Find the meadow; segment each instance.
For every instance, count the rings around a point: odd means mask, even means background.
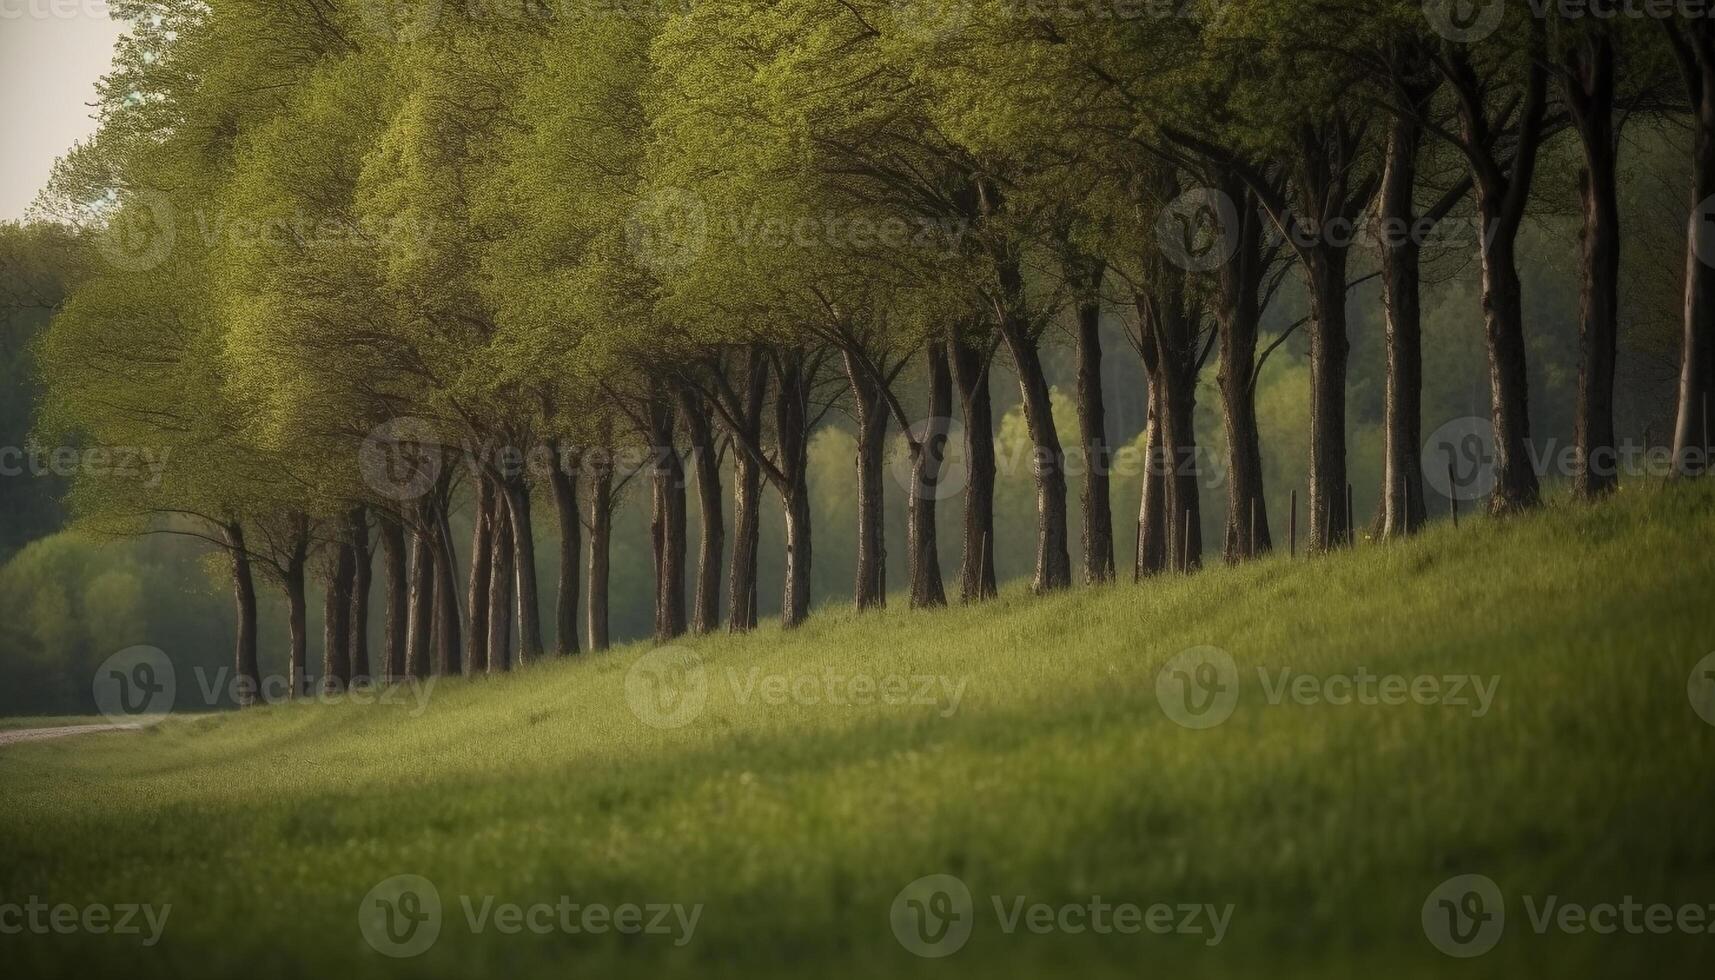
[[[1697,907],[1715,921],[1715,725],[1700,718],[1694,667],[1715,650],[1715,485],[1631,488],[1594,508],[1558,503],[1526,519],[1438,524],[1416,539],[1312,560],[1287,558],[1038,598],[1014,588],[991,604],[931,613],[819,611],[805,627],[543,662],[508,676],[439,680],[424,703],[279,705],[233,713],[176,714],[148,730],[0,747],[0,929],[8,902],[172,906],[158,937],[5,929],[0,948],[9,976],[275,977],[855,976],[1689,976],[1715,962],[1715,936],[1682,928],[1651,932],[1648,906]],[[1455,959],[1434,944],[1425,907],[1450,878],[1486,875],[1504,896],[1504,930],[1483,955]],[[438,935],[417,956],[384,956],[359,913],[398,874],[430,881],[442,909]],[[1638,931],[1597,932],[1603,906],[1641,903]],[[952,903],[913,881],[951,874],[972,897]],[[912,932],[935,912],[963,926]]]

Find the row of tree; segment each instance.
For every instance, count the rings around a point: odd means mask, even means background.
[[[1387,315],[1386,424],[1378,536],[1408,536],[1424,523],[1421,292],[1429,233],[1456,215],[1478,227],[1497,514],[1536,507],[1518,244],[1545,145],[1573,139],[1581,155],[1582,301],[1575,493],[1588,499],[1612,489],[1620,240],[1618,193],[1621,122],[1635,119],[1693,126],[1692,204],[1715,197],[1715,28],[1708,19],[1574,18],[1509,3],[1471,29],[1408,0],[1251,0],[1042,10],[1001,0],[908,4],[876,0],[716,0],[683,9],[605,4],[379,4],[357,0],[151,0],[114,6],[134,24],[102,89],[100,133],[65,157],[43,202],[48,214],[88,227],[92,258],[41,344],[47,429],[100,444],[169,447],[173,464],[161,482],[79,479],[72,504],[88,523],[204,536],[225,550],[238,605],[238,673],[257,679],[256,577],[275,582],[287,599],[294,691],[307,690],[309,582],[325,589],[322,676],[336,685],[360,676],[499,671],[544,655],[533,506],[554,508],[560,576],[551,604],[560,654],[607,646],[611,515],[629,479],[649,482],[656,637],[756,626],[759,513],[766,483],[785,512],[783,623],[791,628],[810,614],[809,438],[835,407],[850,415],[856,439],[857,608],[885,602],[885,447],[899,437],[908,450],[908,593],[913,607],[984,600],[996,592],[991,364],[1003,357],[1016,378],[1034,455],[1037,591],[1116,578],[1100,330],[1104,317],[1123,319],[1148,378],[1148,468],[1138,509],[1134,576],[1196,569],[1204,562],[1194,414],[1200,374],[1213,356],[1228,457],[1223,558],[1242,562],[1272,549],[1255,396],[1264,363],[1297,332],[1310,341],[1308,547],[1325,552],[1355,539],[1347,502],[1347,302],[1355,283],[1380,276]],[[1703,469],[1715,350],[1715,238],[1696,220],[1685,242],[1685,321],[1675,454],[1686,473]],[[962,557],[950,589],[938,557],[937,505],[953,438],[964,455]],[[1076,353],[1076,434],[1057,427],[1043,349],[1063,333]],[[1290,290],[1303,290],[1309,315],[1280,334],[1264,334],[1264,314]],[[1083,454],[1081,541],[1068,528],[1067,439]],[[367,649],[375,548],[385,649]],[[475,515],[465,563],[448,516],[464,505]],[[687,495],[694,488],[703,519],[691,568]]]

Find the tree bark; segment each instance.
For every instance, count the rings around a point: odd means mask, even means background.
[[[889,413],[880,386],[856,356],[846,351],[844,359],[856,426],[857,534],[854,591],[854,607],[859,611],[885,606],[885,521],[883,505],[883,458]]]
[[[722,566],[725,546],[724,507],[720,468],[720,451],[707,407],[700,398],[684,390],[681,394],[681,404],[695,464],[700,518],[700,534],[691,628],[699,635],[712,633],[719,628]]]
[[[1383,232],[1379,255],[1383,281],[1387,362],[1384,398],[1384,453],[1378,534],[1383,540],[1415,534],[1426,521],[1422,451],[1421,244],[1414,198],[1422,130],[1415,116],[1396,117],[1389,132],[1378,210]]]
[[[966,337],[955,334],[948,342],[948,353],[958,389],[965,432],[965,447],[968,480],[964,492],[964,510],[960,597],[965,604],[993,598],[998,592],[994,560],[994,513],[993,509],[996,468],[988,359],[983,349]]]
[[[810,378],[801,355],[793,354],[782,360],[777,369],[778,383],[775,404],[778,467],[783,480],[776,483],[785,514],[785,548],[782,620],[784,629],[796,628],[808,619],[811,601],[812,525],[807,474],[808,463]]]
[[[603,651],[609,648],[610,568],[611,527],[613,504],[613,470],[611,458],[603,449],[589,464],[589,546],[587,584],[587,648],[593,652]]]
[[[1219,270],[1219,287],[1215,293],[1219,345],[1218,380],[1228,455],[1227,502],[1224,553],[1227,562],[1237,562],[1264,555],[1272,548],[1266,501],[1255,400],[1256,353],[1262,309],[1262,289],[1267,272],[1260,217],[1255,202],[1239,178],[1227,170],[1220,179],[1221,190],[1237,203],[1237,226],[1226,230],[1234,236],[1235,253]]]
[[[933,341],[927,349],[928,425],[913,447],[911,491],[908,503],[908,547],[910,562],[910,601],[913,609],[946,606],[946,597],[938,550],[937,508],[940,497],[939,484],[947,451],[952,397],[952,383],[947,347]]]
[[[307,605],[305,581],[305,559],[301,552],[289,560],[284,570],[283,585],[288,607],[289,665],[289,696],[295,699],[309,694],[307,668]]]
[[[1137,297],[1144,347],[1153,349],[1150,382],[1159,420],[1167,566],[1188,573],[1200,567],[1202,559],[1200,493],[1195,424],[1196,381],[1200,365],[1200,314],[1181,274],[1169,273],[1158,276],[1146,292]]]
[[[1683,476],[1711,473],[1710,451],[1715,442],[1710,423],[1715,409],[1715,265],[1715,222],[1709,202],[1715,195],[1715,37],[1715,27],[1706,17],[1687,26],[1688,37],[1677,45],[1693,107],[1692,210],[1687,235],[1682,354],[1673,449],[1676,471]]]
[[[570,655],[579,652],[578,611],[580,586],[581,536],[581,517],[574,474],[567,471],[567,459],[563,457],[561,447],[551,444],[552,463],[549,474],[559,527],[558,543],[559,577],[556,601],[556,642],[559,655]]]
[[[1078,307],[1076,403],[1086,458],[1082,491],[1084,576],[1087,583],[1107,583],[1115,577],[1115,566],[1110,486],[1112,451],[1107,441],[1102,376],[1102,352],[1100,336],[1100,292],[1104,271],[1103,263],[1095,261],[1088,270],[1087,294]]]
[[[409,611],[409,581],[407,547],[403,528],[394,517],[383,514],[380,518],[380,535],[385,575],[386,601],[386,618],[384,638],[384,674],[389,681],[397,681],[407,676],[407,650]]]
[[[1489,362],[1494,486],[1488,509],[1498,515],[1532,508],[1540,504],[1540,489],[1527,448],[1530,437],[1526,348],[1523,331],[1522,292],[1516,261],[1517,238],[1529,200],[1546,112],[1545,26],[1534,18],[1521,108],[1502,110],[1517,120],[1510,138],[1511,159],[1503,162],[1495,157],[1496,139],[1484,100],[1489,95],[1464,52],[1448,62],[1461,122],[1464,151],[1470,161],[1479,217],[1483,228],[1481,255],[1485,333]]]
[[[515,579],[516,614],[518,626],[517,666],[523,666],[533,662],[542,655],[543,645],[540,622],[538,579],[535,560],[530,488],[522,475],[515,475],[505,479],[502,485],[510,516],[511,539],[514,547],[512,566]]]
[[[254,705],[261,700],[261,679],[258,654],[258,614],[254,578],[242,524],[236,521],[224,525],[222,529],[230,561],[236,610],[235,655],[235,671],[237,679],[238,704],[242,707]]]
[[[456,551],[453,545],[446,505],[439,502],[435,508],[434,570],[435,582],[436,655],[439,673],[449,676],[460,676],[464,673]]]
[[[487,668],[489,673],[510,671],[513,665],[512,620],[516,579],[514,567],[517,553],[512,520],[512,510],[507,501],[504,487],[497,483],[494,516],[494,530],[491,548],[488,601],[488,625],[489,631]]]
[[[1164,443],[1160,386],[1151,379],[1149,383],[1148,404],[1145,434],[1145,464],[1140,499],[1134,579],[1140,580],[1167,571],[1166,499],[1168,466]],[[1146,346],[1143,358],[1146,376],[1153,379],[1156,371],[1154,353]]]
[[[667,643],[686,632],[685,591],[685,560],[687,547],[685,483],[683,466],[675,442],[676,414],[670,400],[659,396],[650,407],[650,431],[652,464],[652,509],[651,524],[653,565],[655,573],[654,636],[657,643]]]
[[[1581,42],[1571,58],[1567,99],[1585,158],[1580,190],[1583,215],[1580,321],[1580,376],[1575,418],[1576,467],[1573,492],[1582,499],[1594,499],[1605,495],[1617,486],[1618,473],[1614,424],[1614,390],[1617,347],[1621,235],[1617,186],[1617,138],[1615,128],[1615,51],[1610,36],[1599,32]]]
[[[352,667],[350,654],[352,585],[355,574],[354,548],[349,540],[339,540],[333,551],[333,559],[328,571],[324,599],[322,691],[332,694],[342,693],[350,686]]]
[[[729,632],[742,633],[754,629],[758,620],[757,587],[762,469],[749,453],[741,450],[734,453],[734,539],[729,578],[728,614]],[[735,420],[743,429],[736,440],[760,446],[767,391],[767,360],[759,349],[752,347],[746,351],[744,384]]]
[[[408,638],[408,675],[420,679],[430,676],[434,668],[435,590],[434,548],[429,531],[418,523],[410,529],[409,631]],[[419,519],[426,519],[427,515],[423,514]]]
[[[498,495],[492,478],[485,475],[477,479],[475,512],[473,516],[471,554],[466,601],[469,622],[470,644],[469,664],[472,675],[488,673],[490,660],[489,646],[490,638],[489,622],[491,579],[493,565],[494,529]]]
[[[355,563],[352,593],[350,628],[351,668],[353,680],[370,681],[373,677],[369,641],[369,614],[373,556],[370,545],[367,513],[364,507],[358,506],[348,514],[348,531],[352,544]]]
[[[1037,494],[1037,544],[1033,591],[1042,594],[1070,586],[1071,580],[1067,520],[1067,491],[1064,472],[1064,453],[1053,414],[1051,393],[1040,358],[1038,341],[1020,315],[1011,311],[1001,317],[1001,333],[1014,361],[1020,387],[1023,410],[1033,447],[1033,472]],[[1015,267],[1002,270],[1008,293],[1020,297],[1012,302],[1022,304],[1022,280]]]

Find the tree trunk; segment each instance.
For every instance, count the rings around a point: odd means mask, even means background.
[[[686,630],[685,592],[685,560],[687,548],[685,484],[683,466],[675,444],[676,417],[672,405],[664,398],[658,398],[650,410],[652,470],[652,509],[651,524],[653,565],[655,573],[654,636],[657,643],[666,643],[684,634]]]
[[[354,548],[349,540],[340,540],[334,550],[333,562],[328,571],[324,599],[324,655],[322,667],[322,691],[332,694],[342,693],[350,686],[352,667],[350,654],[352,585],[355,574]]]
[[[488,625],[489,631],[487,668],[489,673],[504,672],[512,669],[512,616],[516,579],[514,568],[517,552],[512,523],[512,510],[506,499],[504,487],[497,483],[494,516],[494,529],[491,548],[488,601]]]
[[[1036,340],[1015,316],[1003,317],[1002,332],[1017,369],[1025,419],[1034,449],[1033,470],[1037,493],[1037,546],[1033,590],[1041,594],[1067,587],[1071,584],[1067,521],[1067,492],[1064,474],[1064,453],[1053,416],[1051,396]]]
[[[1347,510],[1346,392],[1349,351],[1346,304],[1348,251],[1344,246],[1318,246],[1306,271],[1311,292],[1310,353],[1311,406],[1309,475],[1310,550],[1324,553],[1352,542]]]
[[[1227,230],[1234,235],[1235,253],[1219,270],[1220,284],[1215,293],[1219,342],[1218,383],[1228,455],[1227,502],[1224,553],[1227,562],[1238,562],[1265,554],[1272,548],[1268,518],[1255,401],[1256,350],[1261,316],[1261,292],[1266,274],[1261,222],[1255,203],[1238,177],[1228,174],[1222,181],[1222,191],[1238,204],[1238,226]]]
[[[698,634],[712,634],[719,627],[721,578],[725,544],[723,488],[721,481],[719,448],[706,404],[688,392],[681,392],[683,412],[695,462],[700,518],[700,531],[698,563],[691,627]]]
[[[1490,502],[1490,513],[1500,515],[1534,507],[1540,502],[1540,489],[1528,451],[1530,435],[1526,354],[1522,316],[1522,288],[1516,264],[1516,241],[1520,223],[1504,209],[1497,193],[1486,189],[1479,193],[1479,213],[1486,232],[1482,251],[1483,302],[1490,375],[1494,486]]]
[[[1114,579],[1115,567],[1110,488],[1112,451],[1107,441],[1102,378],[1102,352],[1100,336],[1100,291],[1104,268],[1097,262],[1093,267],[1088,294],[1078,308],[1076,402],[1086,459],[1082,492],[1084,577],[1088,583],[1105,583]]]
[[[222,528],[230,560],[236,609],[235,658],[238,704],[242,707],[254,705],[261,700],[261,679],[258,654],[258,623],[257,600],[253,575],[242,524],[233,521]]]
[[[785,520],[785,554],[783,574],[782,622],[784,629],[796,628],[808,619],[811,604],[812,524],[807,476],[810,419],[808,413],[811,381],[799,356],[781,365],[775,406],[778,468],[786,480],[775,487],[782,497]]]
[[[859,611],[885,606],[885,526],[883,490],[883,459],[889,414],[880,386],[856,356],[847,351],[844,357],[856,428],[857,539],[853,606]]]
[[[482,476],[477,479],[475,512],[473,516],[471,555],[466,601],[469,623],[470,645],[469,668],[473,675],[488,673],[490,658],[489,650],[490,634],[489,623],[491,579],[495,529],[495,517],[498,496],[493,478]]]
[[[994,558],[994,497],[996,466],[988,361],[983,350],[967,338],[956,335],[948,340],[948,353],[958,388],[965,433],[967,480],[965,489],[960,598],[965,603],[985,600],[998,594]]]
[[[588,573],[587,577],[587,648],[593,652],[605,651],[610,646],[609,623],[610,556],[613,485],[613,470],[611,460],[604,449],[588,467],[590,478],[589,496],[590,501]]]
[[[535,559],[530,490],[522,476],[513,476],[503,483],[504,493],[510,515],[511,538],[514,548],[512,566],[516,581],[515,591],[517,610],[518,633],[517,666],[528,665],[541,656],[543,645],[540,623],[538,579]]]
[[[559,528],[559,576],[556,607],[556,640],[558,652],[562,655],[576,654],[579,649],[578,626],[579,583],[581,554],[581,518],[577,497],[576,481],[572,473],[567,473],[559,446],[552,446],[553,465],[549,469]]]
[[[1692,210],[1687,236],[1681,377],[1679,385],[1673,450],[1676,469],[1682,475],[1708,474],[1712,470],[1710,453],[1715,441],[1710,422],[1715,411],[1715,264],[1715,217],[1708,202],[1715,194],[1715,51],[1708,37],[1711,26],[1706,19],[1692,28],[1697,54],[1690,81],[1695,98],[1692,174]]]
[[[1415,534],[1426,521],[1423,474],[1421,409],[1422,399],[1422,367],[1420,277],[1421,245],[1417,234],[1418,220],[1414,202],[1421,128],[1414,116],[1395,118],[1388,137],[1378,213],[1383,228],[1380,259],[1383,282],[1387,360],[1384,400],[1384,453],[1378,534],[1382,538],[1399,538]]]
[[[384,562],[386,595],[386,619],[384,639],[384,674],[389,681],[397,681],[408,675],[407,650],[409,611],[409,580],[407,547],[403,528],[397,520],[388,515],[380,515],[380,536]]]
[[[368,520],[365,508],[358,506],[348,514],[348,526],[355,562],[350,619],[351,678],[367,682],[373,678],[369,646],[369,612],[372,577],[372,555],[369,538]]]
[[[288,561],[284,575],[283,586],[288,606],[289,666],[289,696],[295,699],[309,694],[307,671],[307,606],[305,582],[305,560],[301,555]]]
[[[438,504],[435,509],[436,523],[435,552],[435,601],[437,662],[441,675],[460,676],[464,674],[460,613],[460,600],[457,579],[457,558],[453,543],[445,504]]]
[[[434,665],[434,646],[435,618],[434,597],[435,581],[433,545],[428,532],[421,525],[410,528],[410,552],[408,672],[411,677],[421,679],[430,676]],[[419,514],[419,519],[427,519],[428,514]]]
[[[1145,441],[1145,465],[1140,498],[1134,579],[1140,579],[1163,573],[1167,568],[1166,510],[1168,465],[1164,445],[1160,387],[1152,380],[1149,386]],[[1153,352],[1146,351],[1144,359],[1146,375],[1153,379],[1156,370]]]
[[[1617,485],[1618,473],[1614,424],[1614,387],[1617,352],[1619,274],[1621,239],[1617,184],[1617,146],[1614,122],[1614,89],[1615,53],[1609,36],[1599,33],[1584,43],[1573,59],[1569,103],[1586,160],[1580,185],[1583,216],[1580,335],[1581,361],[1575,423],[1576,467],[1573,491],[1582,499],[1593,499],[1609,493]]]
[[[1199,328],[1196,314],[1182,276],[1171,274],[1160,277],[1138,303],[1145,347],[1154,347],[1153,372],[1150,377],[1151,390],[1160,394],[1154,405],[1159,417],[1167,566],[1187,573],[1200,568],[1202,559],[1200,493],[1195,422],[1196,383],[1199,365]]]
[[[728,614],[730,632],[741,633],[754,629],[758,620],[757,587],[762,469],[747,450],[734,453],[734,539],[729,578]],[[737,441],[760,446],[767,391],[767,362],[762,352],[754,347],[746,352],[744,386],[737,421],[744,429]]]
[[[910,601],[913,609],[946,606],[946,597],[938,551],[937,508],[940,497],[939,484],[947,451],[952,395],[952,384],[947,347],[932,342],[927,350],[928,423],[913,449],[911,490],[908,503],[908,547],[910,562]]]

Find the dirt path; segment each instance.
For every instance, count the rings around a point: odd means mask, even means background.
[[[0,730],[0,747],[15,743],[58,738],[98,732],[121,731],[138,731],[142,726],[135,724],[96,724],[12,730]]]

